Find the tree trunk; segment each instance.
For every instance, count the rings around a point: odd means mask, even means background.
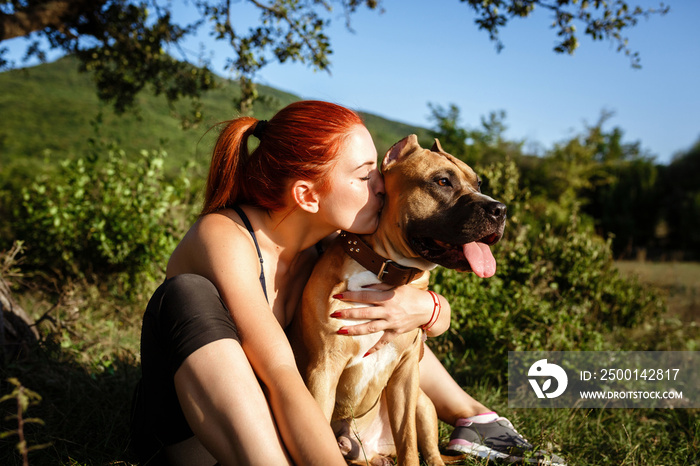
[[[0,273],[0,363],[20,357],[28,354],[30,348],[37,340],[39,335],[33,321],[25,311],[12,300],[10,288],[8,284]]]

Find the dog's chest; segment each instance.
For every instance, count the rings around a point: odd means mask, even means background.
[[[354,373],[354,389],[356,397],[364,393],[371,383],[385,378],[393,369],[396,364],[399,353],[394,342],[391,342],[381,349],[366,357],[365,355],[379,340],[385,332],[379,332],[367,335],[359,335],[350,337],[357,343],[355,352],[345,368]],[[365,270],[358,273],[354,273],[346,277],[348,291],[358,291],[363,290],[363,286],[380,283],[375,275],[371,272]],[[355,325],[368,321],[348,320],[341,320],[342,325]],[[351,307],[366,307],[368,304],[356,304],[346,303]]]
[[[355,397],[360,397],[373,384],[378,384],[383,385],[388,377],[392,372],[397,363],[398,353],[394,345],[390,343],[380,350],[366,357],[363,355],[378,341],[378,337],[370,340],[366,336],[353,338],[359,340],[362,348],[349,363],[346,367],[346,371],[353,372],[353,389]]]

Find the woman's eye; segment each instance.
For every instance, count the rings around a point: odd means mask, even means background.
[[[365,181],[370,181],[377,173],[378,175],[378,170],[374,169],[373,169],[369,171],[365,177],[361,177],[360,180]]]

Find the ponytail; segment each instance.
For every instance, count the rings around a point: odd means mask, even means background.
[[[235,205],[243,183],[241,179],[245,163],[249,157],[248,148],[248,136],[252,133],[257,120],[251,117],[243,117],[226,122],[214,146],[211,163],[207,180],[204,205],[201,214],[203,215]]]
[[[288,200],[286,192],[290,181],[299,179],[314,182],[321,195],[330,189],[329,176],[330,168],[340,155],[347,138],[356,126],[364,124],[357,113],[336,104],[318,101],[300,101],[291,104],[281,110],[268,121],[260,121],[251,117],[243,117],[227,122],[217,139],[208,176],[205,199],[202,215],[243,203],[269,210],[280,210],[286,207]],[[259,138],[260,144],[252,153],[248,154],[248,137],[252,134]]]

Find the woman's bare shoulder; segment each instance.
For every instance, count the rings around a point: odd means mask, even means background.
[[[257,264],[258,260],[251,237],[244,227],[236,221],[238,217],[233,211],[221,211],[200,217],[192,226],[173,253],[168,264],[168,276],[184,273],[195,273],[208,276],[223,269],[228,270],[232,267],[238,267]]]
[[[202,241],[213,240],[225,240],[230,237],[237,238],[239,234],[245,232],[245,228],[240,222],[238,215],[234,211],[228,210],[217,211],[203,216],[198,219],[192,227],[191,230],[195,237]]]

